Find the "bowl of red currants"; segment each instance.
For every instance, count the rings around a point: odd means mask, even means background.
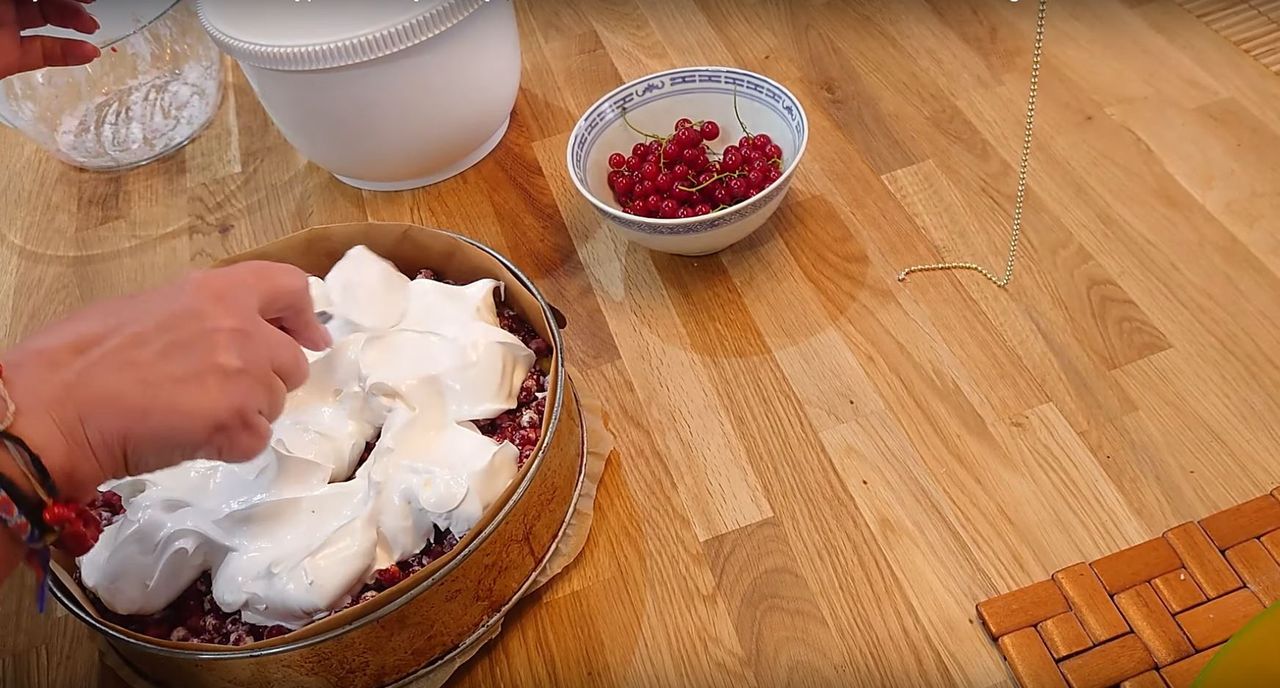
[[[568,172],[576,187],[609,224],[629,240],[656,251],[686,255],[705,255],[718,252],[751,234],[768,220],[782,201],[808,140],[808,122],[800,102],[784,87],[765,76],[730,67],[690,67],[657,73],[620,86],[597,101],[578,121],[570,136],[567,153]]]

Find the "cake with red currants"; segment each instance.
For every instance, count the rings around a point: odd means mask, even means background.
[[[169,469],[107,484],[91,506],[104,527],[99,542],[79,560],[76,574],[102,619],[148,637],[168,641],[239,646],[280,636],[347,608],[366,603],[450,552],[500,497],[540,444],[546,410],[550,344],[502,298],[503,284],[490,278],[459,285],[423,268],[412,280],[365,246],[349,249],[323,279],[311,278],[315,308],[327,314],[335,345],[325,352],[307,352],[311,373],[307,383],[291,393],[264,454],[241,465],[195,459]]]

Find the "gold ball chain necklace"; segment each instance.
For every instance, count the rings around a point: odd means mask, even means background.
[[[1022,227],[1024,201],[1026,195],[1036,108],[1039,75],[1044,35],[1047,0],[1038,0],[1038,11],[1035,36],[1032,54],[1031,71],[1027,102],[1024,133],[1018,169],[1016,194],[1012,214],[1009,246],[1003,274],[1000,278],[983,266],[970,262],[946,262],[908,267],[899,273],[898,281],[903,283],[911,273],[924,272],[964,270],[977,272],[998,287],[1004,288],[1011,282],[1013,274]]]

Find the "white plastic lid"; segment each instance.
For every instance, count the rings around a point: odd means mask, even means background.
[[[204,27],[219,47],[238,61],[265,68],[281,70],[310,70],[332,68],[366,61],[402,50],[428,39],[455,25],[490,0],[262,0],[197,0],[197,10]]]

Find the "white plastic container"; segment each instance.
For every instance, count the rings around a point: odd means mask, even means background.
[[[382,191],[410,189],[438,182],[464,171],[487,155],[505,134],[519,85],[521,66],[519,38],[512,0],[306,0],[199,0],[197,7],[202,22],[216,44],[239,63],[266,110],[288,141],[308,158],[353,187]]]

